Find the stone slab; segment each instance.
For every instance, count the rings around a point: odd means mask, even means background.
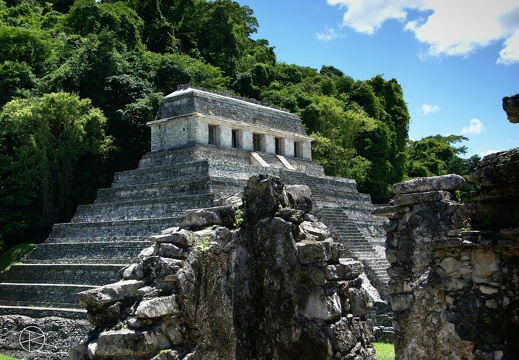
[[[449,174],[449,175],[426,177],[420,177],[407,181],[394,184],[391,191],[395,194],[405,194],[423,192],[443,190],[448,191],[453,191],[463,187],[466,183],[465,179],[461,176],[456,174]]]

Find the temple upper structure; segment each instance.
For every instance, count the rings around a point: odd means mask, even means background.
[[[158,112],[156,120],[146,123],[151,129],[151,152],[180,148],[192,144],[211,144],[223,147],[240,149],[307,160],[311,160],[311,142],[313,138],[307,136],[299,117],[291,113],[252,102],[186,86],[182,86],[172,93],[166,96]]]

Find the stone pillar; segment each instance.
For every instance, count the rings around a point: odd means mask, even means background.
[[[242,135],[242,148],[245,150],[252,151],[253,149],[253,135],[252,131],[247,130],[243,129],[245,130],[241,131]]]
[[[311,160],[312,159],[311,150],[311,144],[309,141],[305,141],[301,143],[302,149],[302,158],[307,160]]]
[[[284,152],[284,156],[290,157],[294,157],[294,140],[289,138],[285,138],[283,139],[282,140],[282,144]]]
[[[265,134],[261,136],[261,146],[262,152],[264,152],[268,154],[275,154],[275,139],[273,135],[269,134]]]
[[[209,140],[209,129],[208,124],[207,122],[198,120],[197,122],[196,119],[192,123],[192,127],[193,131],[192,136],[192,141],[196,143],[203,144],[208,144]]]
[[[232,128],[229,126],[224,125],[220,125],[220,129],[219,136],[220,134],[219,145],[221,146],[231,148],[232,146]]]

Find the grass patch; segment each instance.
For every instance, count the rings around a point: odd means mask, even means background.
[[[22,257],[33,249],[37,245],[33,244],[21,244],[13,247],[0,253],[0,271],[4,270],[14,263],[19,262]]]
[[[0,360],[18,360],[18,359],[10,357],[0,354]]]
[[[384,343],[376,342],[375,341],[374,346],[376,350],[376,355],[378,360],[395,360],[394,345],[390,343]]]

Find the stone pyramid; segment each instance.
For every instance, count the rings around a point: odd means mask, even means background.
[[[119,269],[136,261],[141,250],[149,246],[149,237],[177,224],[187,209],[211,207],[215,199],[236,194],[242,190],[250,176],[261,173],[279,176],[285,184],[304,184],[310,187],[314,201],[313,213],[333,230],[338,239],[346,245],[350,255],[362,260],[370,280],[384,296],[388,278],[385,270],[388,266],[383,253],[384,234],[380,219],[369,215],[374,208],[368,195],[359,193],[353,180],[325,176],[322,167],[311,160],[311,138],[307,136],[298,117],[289,113],[253,102],[190,87],[183,87],[166,97],[156,119],[148,124],[152,130],[152,151],[142,158],[137,169],[116,173],[111,188],[100,189],[94,204],[80,205],[70,223],[56,224],[47,240],[38,246],[19,264],[0,274],[0,352],[22,358],[60,359],[67,358],[67,350],[86,339],[88,326],[86,311],[79,304],[76,293],[119,280]],[[29,352],[21,346],[19,333],[28,326],[38,326],[46,336],[46,342],[40,351]]]

